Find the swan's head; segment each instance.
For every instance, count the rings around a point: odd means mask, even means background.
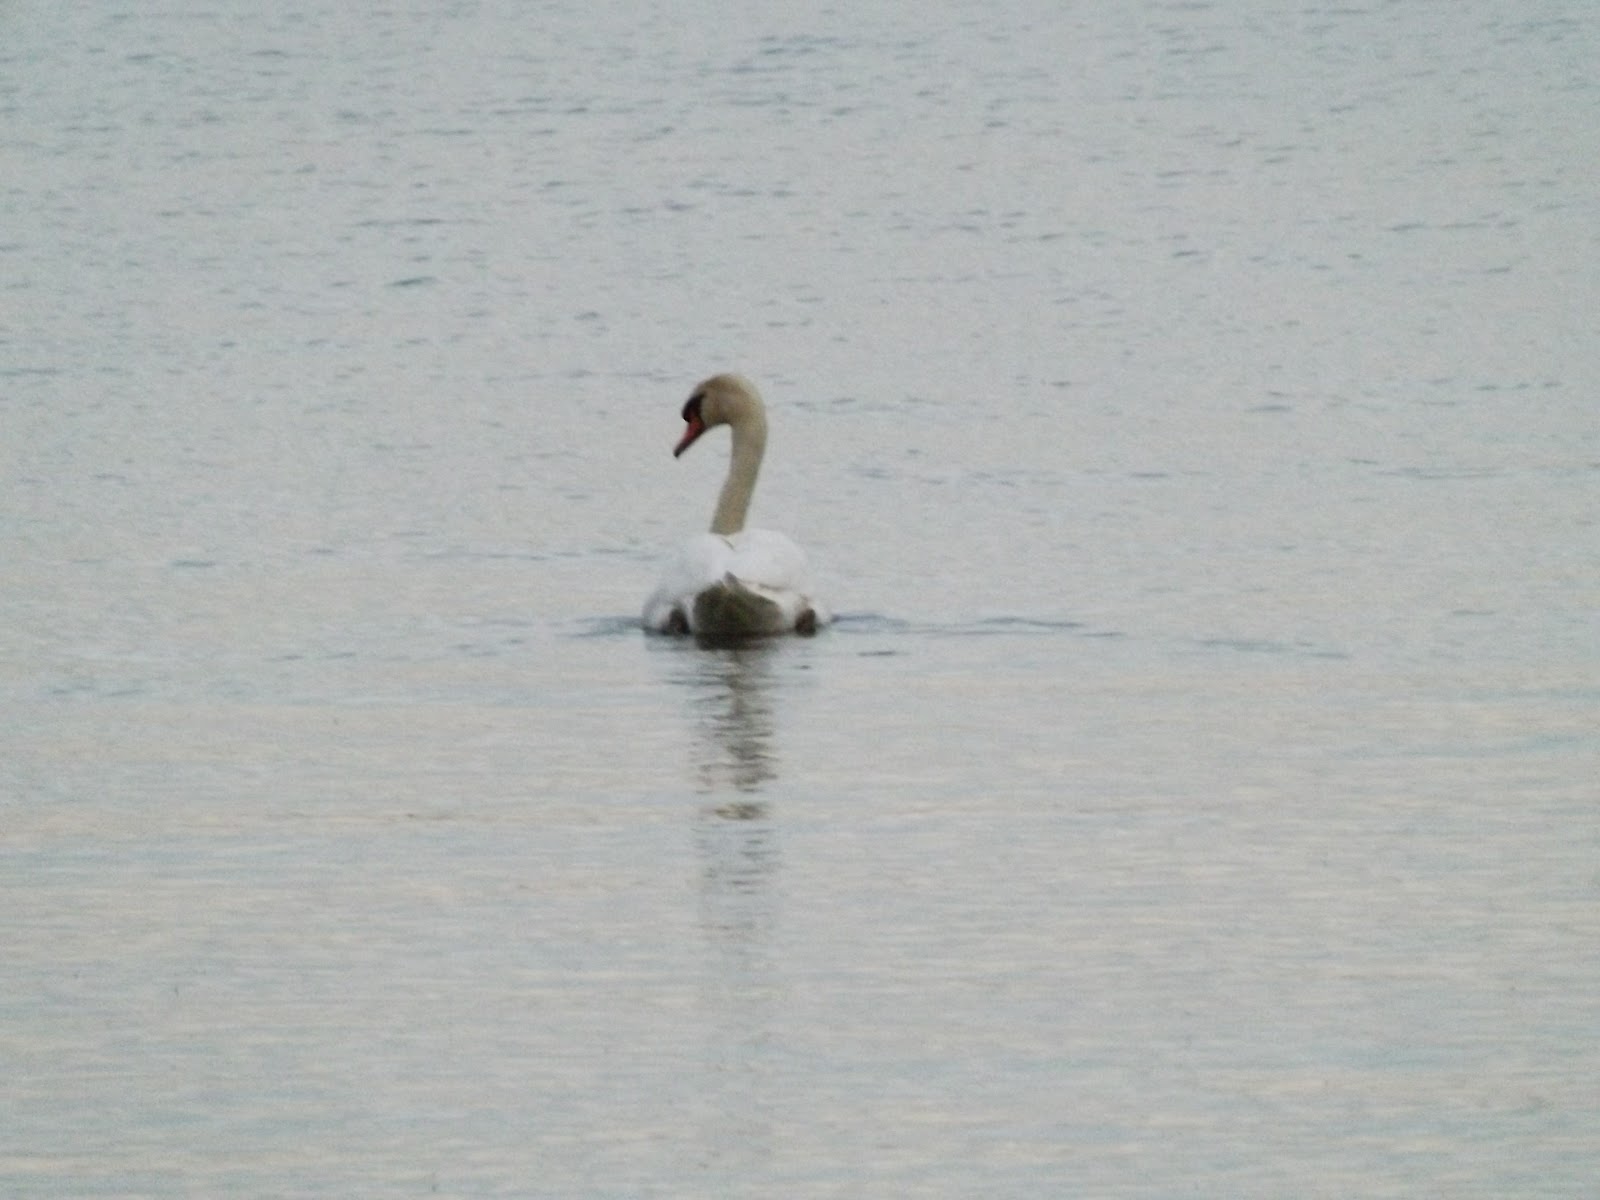
[[[683,407],[682,416],[687,426],[674,451],[674,457],[679,456],[709,429],[722,424],[738,427],[760,423],[764,428],[764,411],[761,399],[753,383],[738,374],[724,373],[708,378],[696,387]]]

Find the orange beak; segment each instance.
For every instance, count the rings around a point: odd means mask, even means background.
[[[685,452],[706,430],[706,426],[697,412],[692,415],[686,417],[686,430],[673,452],[675,458]]]

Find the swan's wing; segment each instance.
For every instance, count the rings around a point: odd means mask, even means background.
[[[666,565],[659,583],[646,604],[643,616],[645,627],[660,632],[668,631],[676,611],[686,620],[696,594],[721,580],[727,572],[734,550],[728,539],[719,535],[701,534],[686,541]]]
[[[811,576],[808,560],[803,550],[784,534],[764,529],[749,529],[730,537],[731,553],[723,569],[733,574],[746,585],[774,591],[792,591],[804,594],[811,590]]]
[[[725,569],[747,586],[772,598],[784,612],[789,626],[807,610],[812,612],[818,625],[828,623],[832,614],[816,599],[814,582],[806,553],[785,534],[763,529],[750,529],[731,537],[733,553]]]

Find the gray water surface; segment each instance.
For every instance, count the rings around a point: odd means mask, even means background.
[[[1600,1171],[1600,432],[1595,162],[1600,18],[1583,5],[1213,3],[889,6],[752,14],[700,6],[8,5],[0,15],[0,562],[1,1191],[10,1196],[1088,1197],[1588,1196]],[[674,462],[679,407],[696,378],[729,368],[761,382],[774,429],[754,516],[807,545],[841,620],[819,637],[724,649],[643,636],[636,616],[670,547],[708,521],[726,450],[714,435]]]

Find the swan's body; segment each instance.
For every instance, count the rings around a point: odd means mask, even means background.
[[[687,428],[673,455],[680,455],[708,429],[723,423],[731,426],[732,442],[729,471],[719,497],[710,532],[692,537],[669,564],[644,610],[644,626],[662,633],[692,633],[700,637],[725,638],[813,632],[830,619],[827,610],[815,599],[806,554],[783,533],[743,527],[765,449],[766,427],[764,407],[754,385],[737,375],[717,375],[698,385],[682,411]]]

